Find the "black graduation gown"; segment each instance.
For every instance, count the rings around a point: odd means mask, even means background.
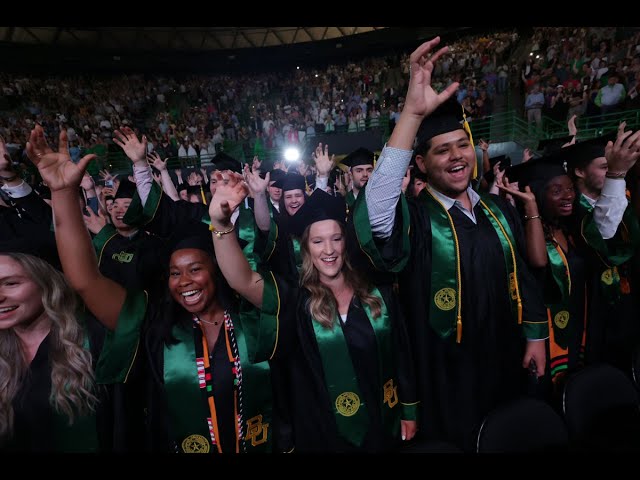
[[[103,235],[103,230],[93,239],[97,250],[100,272],[129,290],[155,290],[164,277],[165,267],[168,263],[168,252],[166,252],[165,242],[155,235],[140,230],[130,237],[125,237],[119,234],[111,228],[107,234],[111,233],[104,242],[100,242]]]
[[[14,435],[6,447],[7,451],[22,452],[88,452],[87,446],[81,443],[82,438],[72,446],[67,446],[68,450],[62,450],[55,436],[55,422],[60,420],[50,402],[49,397],[51,389],[51,366],[50,361],[51,333],[42,342],[29,368],[28,374],[25,378],[13,402],[14,413]],[[114,440],[126,437],[126,424],[114,420],[121,417],[121,412],[115,413],[112,401],[112,389],[98,385],[95,393],[99,397],[94,419],[96,426],[98,445],[96,452],[118,451],[122,446],[114,444]],[[98,360],[104,337],[104,328],[92,317],[86,314],[86,323],[94,366]]]
[[[352,300],[343,330],[354,369],[369,417],[369,428],[362,445],[358,447],[350,443],[339,434],[323,371],[323,366],[310,315],[306,306],[310,293],[281,277],[276,277],[279,295],[279,304],[283,306],[279,316],[280,324],[273,372],[284,367],[289,384],[278,393],[288,399],[290,424],[296,453],[317,452],[379,452],[393,450],[399,446],[400,438],[391,438],[383,428],[380,406],[380,389],[383,382],[379,377],[378,351],[375,334],[366,313],[357,299]],[[415,379],[409,344],[401,312],[390,288],[380,287],[380,291],[387,307],[392,329],[395,369],[400,401],[407,403],[416,403]]]
[[[431,225],[428,211],[413,198],[409,203],[411,218],[411,257],[400,277],[400,294],[415,358],[421,405],[419,434],[424,439],[437,439],[452,442],[469,452],[475,449],[476,434],[484,416],[498,404],[525,391],[527,371],[521,367],[525,351],[525,340],[522,327],[512,315],[504,256],[498,236],[478,203],[474,209],[477,226],[454,205],[449,211],[455,226],[459,242],[462,283],[462,342],[457,345],[455,333],[443,340],[429,324],[429,310],[431,297],[432,245]],[[523,309],[523,320],[546,322],[546,313],[534,279],[523,261],[524,243],[523,230],[514,208],[499,197],[491,196],[509,223],[517,244],[516,252]]]

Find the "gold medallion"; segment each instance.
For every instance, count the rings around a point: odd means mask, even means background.
[[[207,439],[201,435],[197,434],[193,434],[185,438],[182,443],[182,448],[185,453],[208,453],[210,449],[209,443]]]
[[[436,306],[441,310],[446,311],[450,310],[454,308],[456,304],[456,293],[454,289],[450,288],[442,288],[435,294],[434,299]]]
[[[602,273],[601,278],[602,282],[607,285],[612,285],[613,281],[613,274],[611,269],[607,269]]]
[[[557,327],[561,329],[564,329],[567,325],[570,317],[569,312],[568,312],[564,310],[557,313],[554,318],[554,322]]]
[[[358,410],[360,406],[360,399],[355,393],[351,392],[342,392],[336,399],[335,403],[337,411],[343,416],[348,417],[353,416]]]

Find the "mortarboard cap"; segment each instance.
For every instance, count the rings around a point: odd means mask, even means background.
[[[546,156],[532,159],[509,168],[505,173],[510,182],[518,182],[520,189],[528,185],[534,190],[535,185],[539,187],[543,186],[550,180],[558,176],[567,175],[564,165],[564,161],[562,156],[556,152]]]
[[[200,185],[187,185],[186,190],[188,195],[196,195],[200,196],[202,191],[202,189]]]
[[[280,169],[274,169],[269,172],[270,174],[270,183],[273,182],[278,182],[278,181],[283,179],[287,173]],[[263,178],[267,175],[262,173],[259,175]],[[275,185],[272,183],[271,186]],[[282,188],[280,187],[275,187],[278,188]]]
[[[130,199],[134,197],[136,190],[136,184],[125,178],[120,181],[118,188],[114,197],[114,199],[123,198],[128,198]]]
[[[184,190],[188,190],[189,185],[185,183],[182,183],[178,185],[177,190],[179,192]]]
[[[544,155],[548,155],[562,148],[563,145],[570,142],[574,136],[570,135],[569,136],[565,136],[553,138],[543,139],[539,141],[537,149],[539,151]]]
[[[511,158],[507,155],[499,155],[489,159],[489,162],[492,169],[496,164],[500,164],[500,169],[503,170],[510,167],[511,165]]]
[[[374,161],[375,153],[365,148],[361,147],[347,155],[342,161],[341,163],[346,166],[352,168],[356,166],[363,165],[374,165]]]
[[[454,95],[442,104],[428,116],[424,118],[418,130],[416,137],[418,146],[415,150],[420,151],[424,148],[424,144],[434,137],[449,132],[460,129],[464,129],[462,123],[463,118],[462,111],[462,107],[457,101]]]
[[[212,160],[212,162],[215,166],[215,170],[229,170],[238,173],[242,173],[242,166],[240,162],[234,158],[223,152],[219,152]]]
[[[212,238],[207,225],[201,222],[189,222],[176,231],[168,238],[167,243],[170,255],[178,250],[185,249],[197,249],[205,252],[212,257],[215,258],[213,243]]]
[[[31,255],[39,258],[45,261],[58,270],[62,271],[61,263],[59,258],[55,240],[54,233],[45,228],[40,231],[36,234],[28,236],[23,236],[16,238],[8,238],[0,240],[0,255],[4,253],[19,253]]]
[[[570,174],[576,168],[584,168],[597,158],[605,156],[605,147],[609,141],[615,141],[617,136],[617,131],[613,131],[602,136],[586,140],[562,149],[562,154],[563,158],[567,163],[567,168]]]
[[[284,192],[299,189],[306,192],[306,185],[304,177],[296,173],[287,173],[280,179],[275,182],[272,186],[277,188],[281,188]]]
[[[290,220],[290,230],[292,234],[300,237],[308,226],[316,222],[331,219],[343,224],[345,223],[346,213],[346,205],[344,199],[340,197],[333,196],[320,189],[316,189],[299,210]]]

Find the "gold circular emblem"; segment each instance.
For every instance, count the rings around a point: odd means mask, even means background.
[[[436,306],[441,310],[446,311],[450,310],[454,308],[456,304],[456,293],[454,289],[450,288],[442,288],[435,294],[434,299]]]
[[[351,392],[342,392],[336,399],[335,404],[338,411],[341,415],[348,417],[353,416],[358,410],[360,406],[360,399],[355,393]]]
[[[601,278],[602,282],[607,285],[612,285],[613,281],[613,274],[611,269],[607,269],[602,273]]]
[[[210,449],[209,442],[206,438],[201,435],[194,434],[185,438],[182,443],[182,448],[185,453],[208,453]]]
[[[563,310],[557,313],[554,318],[554,322],[557,327],[561,329],[563,329],[566,327],[570,317],[569,312]]]

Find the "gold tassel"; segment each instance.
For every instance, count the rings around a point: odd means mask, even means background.
[[[466,113],[465,115],[464,107],[462,107],[463,123],[463,128],[467,133],[469,137],[472,147],[475,147],[470,126],[466,118]],[[474,166],[474,170],[473,177],[475,180],[478,176],[478,163],[477,158]]]
[[[203,187],[200,184],[201,194],[202,200],[204,205],[207,205],[207,203]]]
[[[460,315],[457,316],[456,329],[457,333],[456,338],[456,343],[461,343],[462,330],[462,326],[461,317]]]

